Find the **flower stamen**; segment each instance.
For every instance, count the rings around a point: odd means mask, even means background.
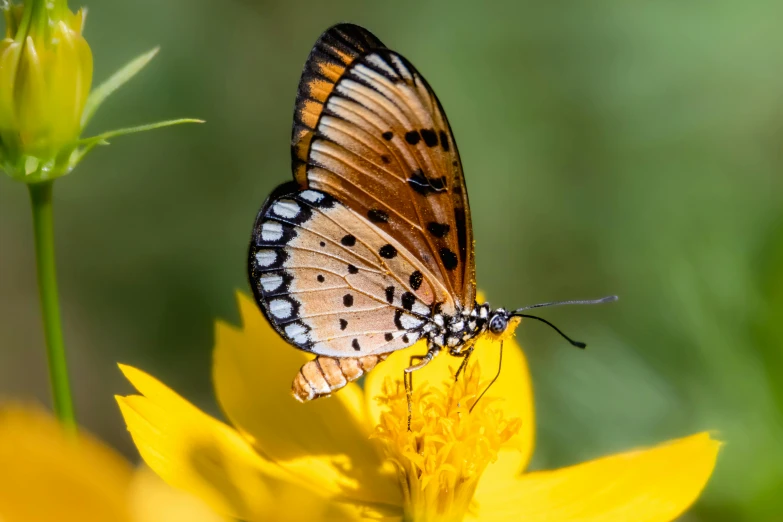
[[[385,379],[382,394],[377,399],[387,410],[383,412],[373,437],[383,442],[386,456],[396,468],[404,499],[404,519],[419,522],[460,522],[469,510],[479,480],[487,465],[495,461],[501,447],[518,433],[522,421],[518,418],[508,418],[496,404],[501,399],[485,397],[470,411],[481,391],[488,384],[482,381],[480,368],[477,362],[467,366],[460,380],[445,382],[443,386],[418,385],[413,392],[411,430],[407,430],[408,408],[406,394],[401,380]]]

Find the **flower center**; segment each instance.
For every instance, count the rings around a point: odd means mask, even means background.
[[[469,365],[457,382],[450,380],[439,387],[417,382],[412,397],[411,431],[407,430],[408,409],[405,390],[401,381],[388,379],[384,382],[383,393],[376,399],[388,409],[383,412],[373,437],[383,442],[386,456],[395,466],[404,496],[404,520],[415,522],[460,522],[469,510],[480,477],[488,464],[496,460],[499,448],[516,434],[521,426],[521,419],[505,417],[502,409],[496,406],[498,398],[483,397],[471,413],[470,409],[488,382],[481,382],[479,364]]]

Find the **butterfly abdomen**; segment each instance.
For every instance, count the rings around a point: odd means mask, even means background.
[[[325,356],[319,356],[303,365],[292,383],[292,395],[301,402],[306,402],[321,397],[327,396],[359,378],[371,370],[380,362],[386,359],[389,354],[380,354],[354,358],[337,358]]]

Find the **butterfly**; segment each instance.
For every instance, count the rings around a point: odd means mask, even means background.
[[[369,31],[354,24],[339,24],[325,31],[316,42],[304,66],[296,98],[291,150],[294,181],[277,186],[257,214],[249,247],[248,270],[254,297],[271,326],[290,344],[317,357],[301,367],[292,384],[293,396],[303,402],[330,394],[369,371],[392,353],[426,338],[427,352],[406,370],[406,375],[426,365],[435,356],[445,351],[466,361],[479,334],[501,336],[522,317],[532,317],[553,326],[542,318],[521,314],[524,309],[560,304],[605,302],[612,299],[547,303],[510,311],[476,303],[474,244],[466,185],[456,142],[444,111],[431,86],[406,58],[387,47]]]

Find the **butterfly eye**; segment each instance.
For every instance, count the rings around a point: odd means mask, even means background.
[[[489,328],[490,332],[494,334],[499,334],[506,330],[507,324],[507,319],[504,315],[498,314],[494,314],[491,318],[489,322]]]

